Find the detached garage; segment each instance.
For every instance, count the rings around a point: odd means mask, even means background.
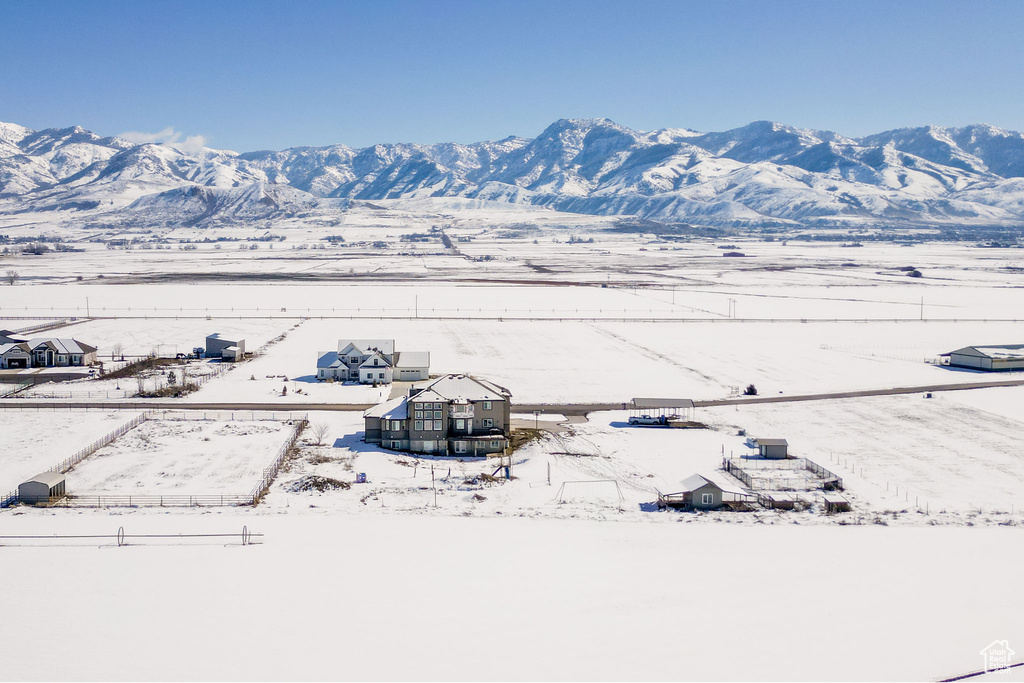
[[[43,472],[21,484],[18,489],[19,502],[27,504],[48,504],[63,498],[65,494],[65,475],[54,472]]]
[[[1009,344],[1007,345],[975,346],[966,347],[941,355],[947,358],[950,366],[969,368],[986,371],[997,371],[1024,370],[1024,344]]]

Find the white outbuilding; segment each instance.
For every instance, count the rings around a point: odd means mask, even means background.
[[[54,502],[65,496],[65,475],[57,472],[43,472],[31,478],[19,485],[18,492],[19,502],[29,504],[45,504]]]

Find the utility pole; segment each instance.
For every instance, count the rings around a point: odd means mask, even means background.
[[[922,295],[920,305],[920,320],[924,321],[924,298]]]

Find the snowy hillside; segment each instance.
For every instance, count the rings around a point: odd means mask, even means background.
[[[763,121],[725,132],[701,133],[680,128],[638,132],[604,119],[561,119],[533,139],[515,138],[471,144],[381,144],[358,150],[341,145],[243,153],[209,150],[196,154],[168,145],[136,144],[114,137],[104,138],[77,127],[34,131],[15,124],[0,123],[0,214],[17,214],[21,220],[95,222],[113,225],[153,226],[178,221],[199,227],[247,220],[336,213],[348,206],[346,200],[423,199],[449,197],[527,205],[592,215],[633,215],[653,220],[713,226],[757,227],[763,225],[901,227],[1024,225],[1024,135],[984,125],[955,128],[926,127],[888,131],[859,139]]]

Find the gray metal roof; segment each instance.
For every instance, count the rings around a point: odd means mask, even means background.
[[[681,408],[690,409],[694,408],[694,404],[691,399],[675,398],[634,398],[630,401],[635,409],[644,409],[653,408],[657,409],[676,408]]]
[[[22,483],[41,483],[51,487],[65,481],[65,475],[57,472],[48,471],[36,475]]]
[[[788,446],[788,443],[786,439],[772,438],[755,438],[754,440],[758,445],[763,446]]]
[[[995,359],[1019,359],[1024,358],[1024,344],[1006,344],[1002,345],[990,345],[968,346],[942,355],[959,355],[975,357],[985,357]]]

